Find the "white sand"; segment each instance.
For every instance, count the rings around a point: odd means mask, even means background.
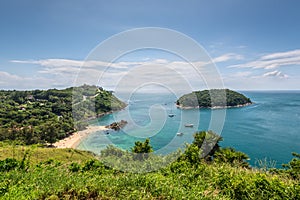
[[[103,126],[88,126],[85,130],[79,131],[74,133],[70,136],[59,141],[53,144],[56,148],[75,148],[79,145],[82,140],[90,134],[95,132],[105,130],[109,130]]]

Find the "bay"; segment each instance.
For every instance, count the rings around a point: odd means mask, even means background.
[[[202,130],[215,129],[210,123],[212,123],[212,113],[224,112],[224,110],[197,109],[187,110],[181,110],[176,108],[175,103],[177,97],[170,93],[162,94],[138,93],[133,95],[128,103],[128,107],[121,111],[110,114],[91,122],[95,125],[106,125],[115,121],[126,120],[129,122],[123,130],[117,131],[102,131],[91,134],[79,144],[78,148],[98,153],[110,143],[122,149],[129,150],[137,140],[142,141],[149,137],[156,154],[166,154],[175,151],[179,148],[183,149],[185,143],[191,143],[193,139],[193,134],[197,131]],[[289,162],[292,158],[291,152],[296,152],[300,153],[300,91],[240,91],[255,103],[249,106],[237,108],[231,108],[225,109],[226,114],[223,129],[218,133],[224,138],[220,145],[223,147],[232,147],[249,155],[250,159],[249,161],[252,166],[257,165],[257,160],[262,160],[266,158],[276,162],[276,167],[281,167],[281,164]],[[195,127],[184,127],[185,123],[193,123]],[[183,136],[177,136],[177,132],[182,132]],[[174,114],[174,117],[168,117],[170,113]]]

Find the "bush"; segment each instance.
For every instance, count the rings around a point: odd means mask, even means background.
[[[4,160],[0,161],[0,172],[10,171],[11,170],[18,168],[20,166],[20,162],[13,158],[7,158]]]
[[[151,145],[150,144],[150,140],[148,137],[145,141],[145,142],[136,141],[135,144],[135,145],[131,150],[134,154],[135,152],[134,158],[138,160],[143,160],[148,158],[149,157],[149,153],[153,152],[153,149]]]
[[[250,158],[245,153],[238,151],[232,148],[222,148],[214,154],[214,161],[220,163],[228,163],[232,166],[238,166],[245,167],[249,167],[249,163],[245,160],[247,160]]]
[[[71,172],[78,172],[80,169],[80,165],[78,163],[74,162],[70,164],[69,169]]]

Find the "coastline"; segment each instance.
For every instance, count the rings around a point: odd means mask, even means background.
[[[107,130],[109,129],[104,127],[106,126],[95,126],[89,125],[85,130],[79,131],[78,131],[74,133],[70,136],[58,141],[52,145],[56,148],[76,148],[84,138],[85,138],[90,134],[99,131]]]
[[[222,106],[206,107],[201,107],[197,106],[195,107],[187,106],[177,105],[175,106],[179,109],[185,110],[194,109],[220,109],[235,108],[243,107],[248,106],[254,104],[253,102],[251,103],[241,104],[234,106]]]
[[[88,125],[86,128],[86,129],[79,131],[75,132],[71,135],[52,144],[56,148],[72,148],[74,149],[80,144],[81,140],[85,139],[89,134],[99,131],[109,130],[110,129],[105,126],[100,126]],[[111,114],[116,111],[107,111],[109,112],[102,113],[94,117],[89,118],[88,121],[95,119],[100,118],[106,115]],[[122,110],[127,107],[127,103],[126,106],[118,111]]]

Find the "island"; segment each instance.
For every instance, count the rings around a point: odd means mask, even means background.
[[[229,89],[213,89],[209,90],[195,91],[194,92],[181,96],[176,102],[176,106],[181,109],[205,108],[222,108],[239,107],[246,106],[252,104],[252,101],[247,97],[242,94],[235,91],[233,91]]]

